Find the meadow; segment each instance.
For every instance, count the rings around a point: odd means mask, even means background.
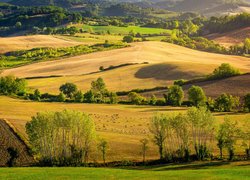
[[[191,163],[176,165],[172,164],[153,167],[140,168],[125,168],[121,169],[115,168],[81,168],[77,167],[73,168],[35,168],[37,167],[29,168],[0,168],[0,178],[3,179],[167,179],[195,179],[193,180],[208,179],[226,180],[236,179],[247,180],[250,176],[250,166],[249,162],[235,162],[231,163],[223,162],[203,162],[201,163]]]
[[[83,28],[82,29],[87,32],[104,33],[106,34],[109,30],[110,34],[113,34],[126,35],[130,33],[130,32],[143,34],[171,34],[171,30],[158,28],[151,28],[135,26],[120,27],[116,26],[100,26],[82,25],[80,24],[76,26],[79,28]]]
[[[107,161],[127,160],[136,161],[141,161],[140,148],[140,140],[143,138],[151,138],[148,128],[153,115],[158,112],[166,114],[175,114],[181,112],[186,112],[187,108],[183,107],[176,108],[170,107],[143,106],[129,105],[118,105],[96,104],[61,103],[53,103],[35,102],[11,98],[10,97],[0,96],[0,112],[1,118],[7,119],[22,135],[26,137],[25,128],[26,122],[30,121],[32,116],[34,116],[37,112],[52,111],[60,111],[66,109],[76,110],[84,112],[90,115],[90,117],[94,120],[98,136],[106,139],[109,143],[109,149],[107,155]],[[221,123],[226,115],[230,117],[232,120],[237,121],[242,126],[250,114],[234,113],[215,113],[216,121],[217,125]],[[158,159],[158,154],[157,147],[150,141],[149,148],[147,155],[147,160]],[[243,154],[244,149],[241,148],[241,142],[239,142],[236,150],[236,154]],[[101,158],[94,149],[92,159],[93,160]],[[218,153],[218,149],[216,146],[216,142],[214,142],[213,152]]]

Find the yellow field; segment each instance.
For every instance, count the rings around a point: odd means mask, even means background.
[[[0,38],[0,54],[3,53],[9,52],[11,51],[24,50],[41,47],[55,47],[53,48],[62,47],[73,46],[81,44],[84,44],[81,42],[79,42],[68,39],[64,39],[53,36],[47,35],[34,35],[30,36],[26,36],[8,37]]]
[[[171,44],[160,42],[141,42],[139,43],[133,43],[131,47],[120,49],[72,57],[59,60],[36,63],[16,68],[4,70],[2,75],[7,75],[11,74],[20,77],[32,77],[58,75],[65,77],[54,78],[34,79],[29,81],[30,87],[39,89],[43,92],[57,93],[60,85],[65,82],[74,82],[84,91],[88,89],[90,82],[98,77],[103,77],[110,90],[118,91],[127,90],[138,88],[151,88],[157,86],[165,86],[177,79],[191,79],[203,76],[210,73],[218,66],[222,63],[229,63],[238,68],[243,72],[250,72],[249,59],[244,57],[224,55],[202,52],[186,48]],[[108,67],[112,65],[114,66],[127,63],[142,63],[147,62],[150,64],[138,64],[96,74],[86,75],[82,75],[99,71],[100,66]]]
[[[58,103],[48,103],[34,102],[10,98],[4,96],[0,96],[0,118],[4,118],[14,125],[21,134],[25,135],[25,123],[30,120],[32,116],[41,111],[59,111],[65,109],[72,109],[82,111],[88,113],[92,117],[95,122],[97,131],[100,136],[107,139],[109,141],[110,147],[108,154],[108,161],[123,160],[140,160],[140,145],[139,140],[143,138],[150,138],[148,127],[150,120],[154,113],[158,112],[167,113],[171,113],[186,112],[185,108],[160,107],[142,106],[118,105],[90,104]],[[244,122],[249,114],[228,114],[233,120],[237,120],[241,124]],[[151,142],[148,154],[148,158],[153,159],[158,158],[157,149]],[[222,122],[225,115],[224,113],[217,113],[216,118],[218,123]],[[243,153],[243,151],[237,151],[237,153]]]

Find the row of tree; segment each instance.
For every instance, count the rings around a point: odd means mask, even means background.
[[[176,161],[189,161],[190,159],[195,160],[202,160],[214,158],[214,142],[216,141],[217,146],[220,151],[220,158],[223,158],[223,149],[227,149],[229,157],[229,160],[233,160],[234,158],[237,142],[241,141],[246,155],[245,157],[248,159],[250,158],[250,129],[249,118],[241,129],[236,121],[233,121],[226,117],[223,123],[216,128],[215,118],[210,111],[203,107],[201,108],[193,108],[188,109],[187,113],[180,113],[176,115],[157,114],[153,118],[150,127],[150,131],[153,136],[153,142],[158,146],[160,158],[171,162]]]

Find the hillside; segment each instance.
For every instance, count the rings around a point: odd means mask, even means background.
[[[219,80],[207,81],[189,84],[188,85],[184,85],[183,88],[185,92],[185,99],[187,99],[187,92],[189,88],[193,85],[199,86],[203,88],[207,97],[217,98],[219,96],[224,93],[227,93],[232,95],[237,96],[242,98],[243,97],[248,93],[250,92],[250,74],[244,74],[246,75],[242,75],[228,78]],[[142,94],[142,95],[149,97],[153,94],[157,96],[158,97],[163,97],[163,94],[167,94],[167,90],[156,90],[158,91],[154,91],[143,93]]]
[[[9,160],[9,156],[7,150],[9,147],[13,147],[18,149],[19,153],[19,157],[18,157],[16,162],[18,166],[26,166],[30,165],[35,162],[34,161],[33,157],[28,153],[29,149],[23,140],[16,134],[16,130],[12,129],[8,123],[4,120],[0,119],[0,147],[1,145],[0,152],[0,167],[2,166],[6,166],[7,161]]]
[[[55,48],[62,47],[75,46],[83,43],[78,42],[68,39],[57,38],[57,37],[45,35],[35,35],[31,36],[21,36],[11,37],[1,38],[0,36],[0,54],[12,51],[23,50],[31,49],[41,47],[51,47]]]
[[[243,43],[246,38],[250,37],[250,27],[245,27],[247,28],[243,28],[236,30],[225,33],[214,33],[206,36],[206,38],[207,38],[216,42],[226,47],[230,47],[230,46],[238,44]]]

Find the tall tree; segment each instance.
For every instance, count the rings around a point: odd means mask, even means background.
[[[197,107],[205,105],[207,98],[202,88],[198,86],[191,86],[193,87],[189,88],[188,93],[188,97],[189,101],[193,103],[195,107],[196,106]]]

